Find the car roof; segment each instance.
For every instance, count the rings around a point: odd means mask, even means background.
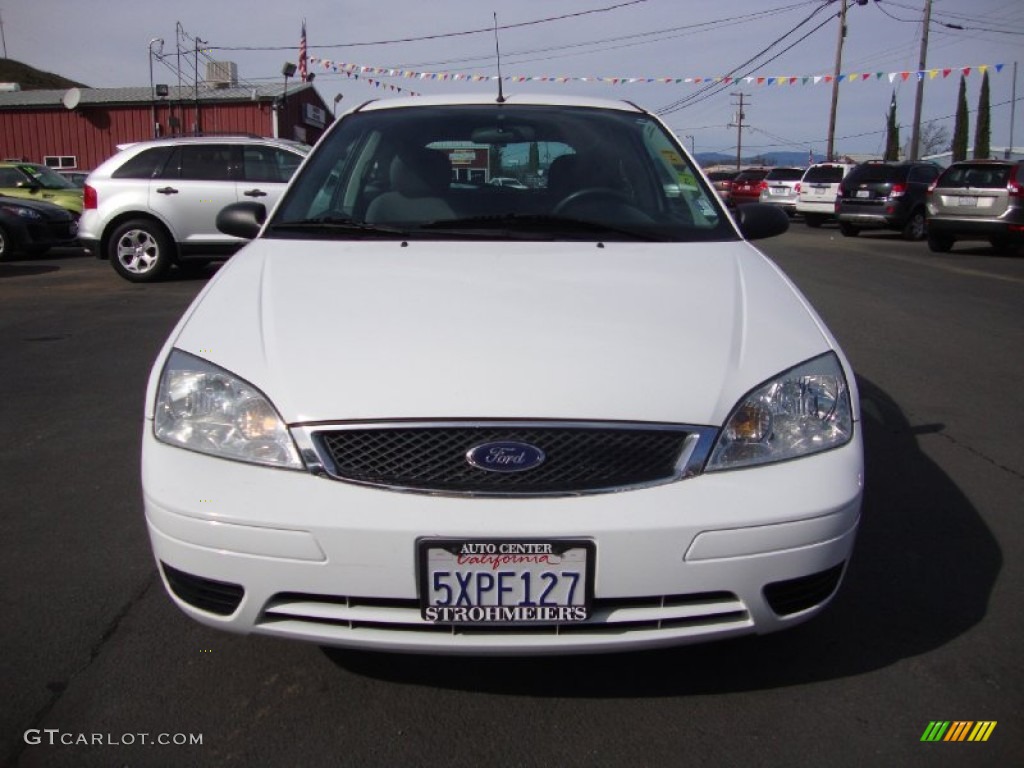
[[[281,146],[285,146],[305,152],[309,151],[311,147],[302,143],[285,139],[241,134],[224,134],[222,135],[194,136],[177,136],[123,143],[116,145],[119,151],[154,146],[220,143],[266,143]]]
[[[498,105],[496,89],[485,93],[449,95],[402,97],[374,100],[357,107],[354,111],[372,111],[386,109],[431,106],[447,106]],[[641,113],[647,112],[631,102],[591,97],[544,94],[511,94],[505,96],[502,104],[516,106],[525,105],[602,108]]]

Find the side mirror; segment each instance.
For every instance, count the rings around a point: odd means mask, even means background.
[[[741,233],[747,240],[763,239],[780,235],[787,231],[789,227],[789,219],[785,212],[776,206],[757,203],[751,203],[738,206],[734,213]]]
[[[262,203],[245,201],[229,204],[219,211],[216,218],[216,226],[219,231],[225,234],[249,240],[254,239],[259,233],[266,220],[267,214],[266,206]]]

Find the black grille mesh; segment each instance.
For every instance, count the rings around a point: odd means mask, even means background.
[[[415,490],[460,493],[530,494],[574,493],[643,485],[673,479],[687,433],[683,431],[635,428],[489,427],[410,427],[322,431],[316,437],[331,459],[335,476],[352,481]],[[490,472],[473,467],[466,460],[467,451],[480,444],[500,441],[521,441],[540,448],[547,456],[543,464],[531,470],[511,473]]]

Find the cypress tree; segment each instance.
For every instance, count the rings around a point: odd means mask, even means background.
[[[883,159],[886,161],[897,161],[899,158],[899,127],[896,121],[896,104],[895,91],[893,91],[887,121],[887,135],[885,155]]]
[[[990,136],[991,132],[990,125],[990,96],[988,74],[987,70],[983,75],[978,105],[978,109],[975,133],[974,154],[974,159],[987,159],[991,156]]]
[[[969,119],[966,95],[966,88],[965,77],[961,75],[959,91],[951,149],[953,161],[961,161],[966,159],[968,143],[968,123]]]

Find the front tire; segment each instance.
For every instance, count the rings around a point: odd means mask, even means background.
[[[115,271],[122,277],[131,282],[142,283],[159,281],[165,276],[173,261],[173,249],[170,238],[162,226],[156,221],[144,219],[127,221],[116,228],[110,238],[108,248],[108,257]]]
[[[923,239],[926,235],[926,218],[923,210],[918,209],[912,212],[912,213],[902,230],[902,236],[905,241],[918,241]]]
[[[825,220],[824,216],[817,214],[804,214],[805,223],[812,228],[820,228]]]
[[[841,221],[839,224],[839,228],[842,235],[846,237],[855,237],[859,235],[860,231],[859,229],[850,223]]]
[[[13,240],[7,230],[0,226],[0,261],[8,260],[13,256],[15,249]]]

